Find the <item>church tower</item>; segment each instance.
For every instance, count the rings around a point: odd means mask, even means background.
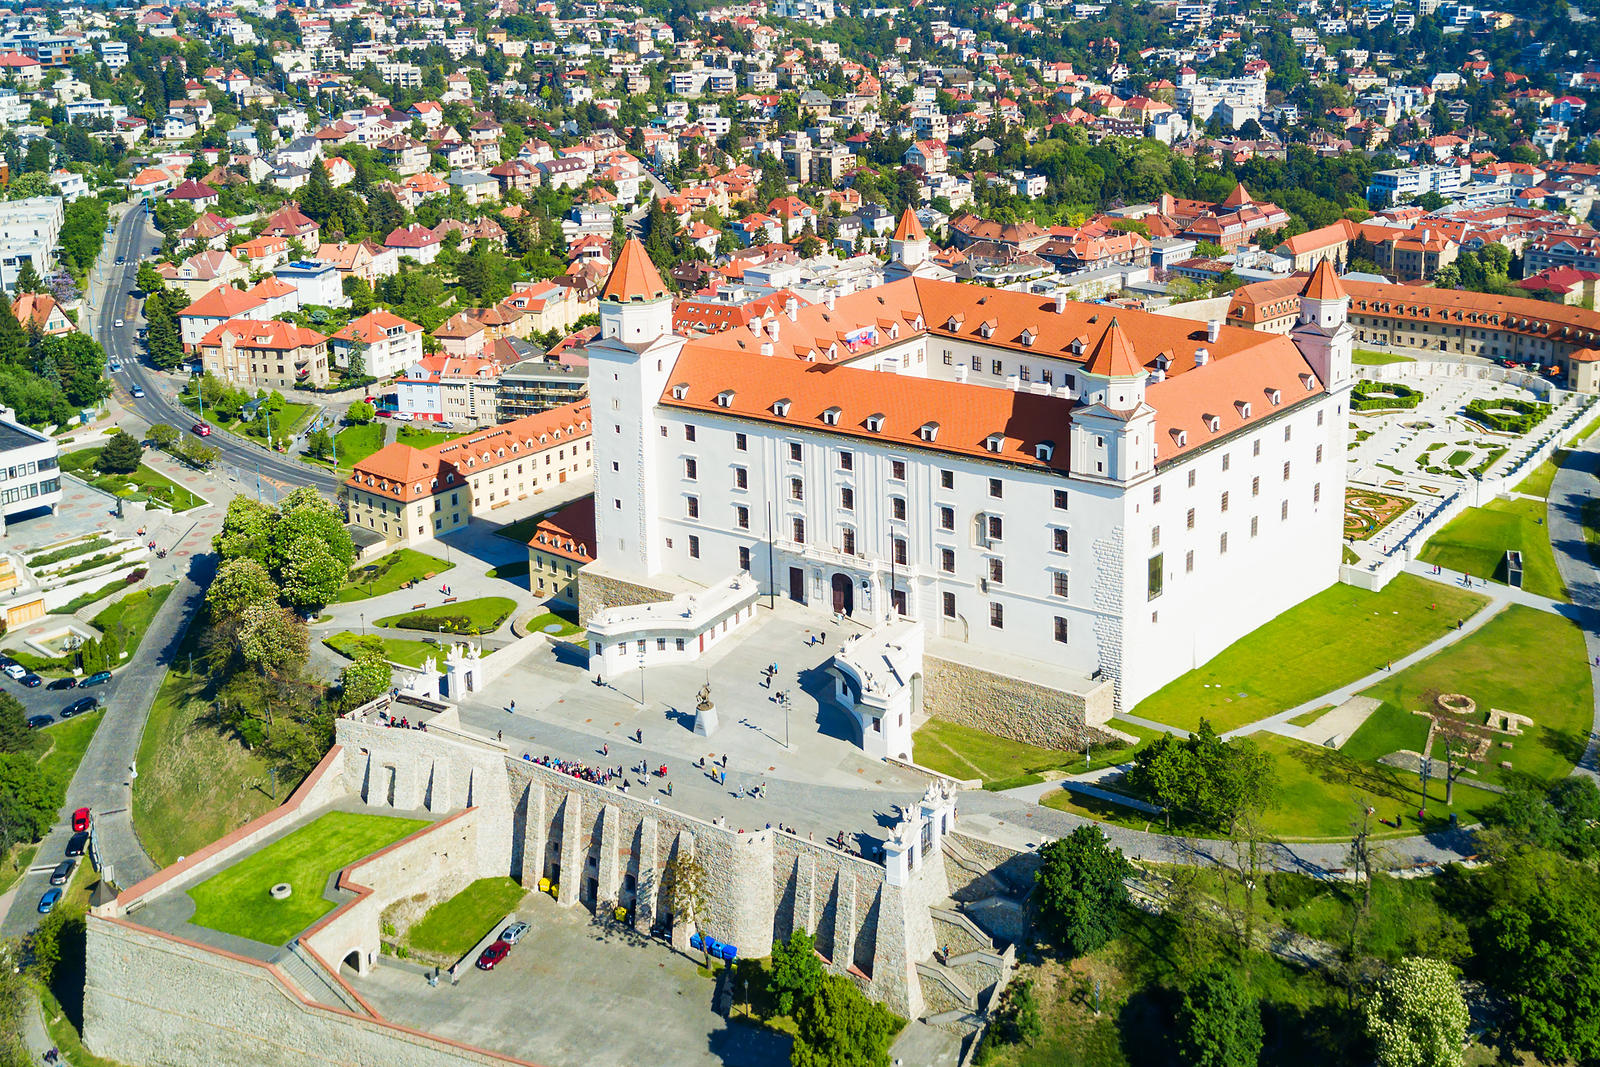
[[[630,239],[622,250],[600,296],[601,334],[587,348],[594,449],[596,545],[598,557],[607,567],[646,579],[660,570],[659,503],[656,496],[658,439],[654,408],[665,390],[685,340],[672,332],[673,300],[648,254],[638,239]]]
[[[952,276],[949,271],[931,260],[931,243],[914,212],[908,207],[903,213],[896,230],[889,241],[890,262],[885,266],[885,283],[911,277],[944,279]]]
[[[1348,325],[1349,298],[1341,285],[1330,261],[1326,259],[1319,263],[1300,295],[1299,322],[1289,335],[1329,392],[1348,388],[1352,383],[1352,367],[1354,332]]]

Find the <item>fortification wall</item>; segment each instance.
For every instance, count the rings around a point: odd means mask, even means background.
[[[1055,749],[1082,750],[1086,737],[1097,742],[1111,740],[1114,735],[1101,729],[1113,716],[1114,687],[1107,682],[1084,694],[1067,692],[927,654],[924,658],[925,683],[923,693],[923,709],[932,716],[1028,744]]]
[[[253,1067],[326,1067],[330,1064],[381,1065],[385,1067],[456,1067],[523,1062],[311,1002],[292,992],[272,966],[145,930],[126,921],[91,913],[88,920],[83,1040],[96,1055],[125,1063],[177,1067],[214,1067],[218,1064],[249,1064]]]
[[[580,625],[586,625],[596,612],[609,608],[670,601],[673,594],[663,590],[633,583],[585,569],[580,572],[576,581],[578,593],[578,616]]]

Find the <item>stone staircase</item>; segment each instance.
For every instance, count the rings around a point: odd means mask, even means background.
[[[965,1033],[979,1027],[1014,968],[1015,948],[998,946],[992,937],[966,913],[967,905],[951,901],[929,909],[938,948],[933,957],[916,965],[921,979],[927,1022]]]
[[[297,940],[271,961],[276,964],[293,985],[308,997],[330,1007],[342,1009],[361,1015],[369,1014],[359,1001],[339,982],[327,973],[302,947]]]

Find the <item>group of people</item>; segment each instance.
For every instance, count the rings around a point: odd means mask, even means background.
[[[547,755],[536,757],[524,756],[531,762],[592,784],[608,786],[615,780],[624,777],[623,767],[593,767],[576,760],[558,759]]]
[[[379,711],[379,719],[386,727],[391,728],[426,730],[426,724],[420,722],[416,724],[411,724],[408,718],[391,716],[387,712]]]

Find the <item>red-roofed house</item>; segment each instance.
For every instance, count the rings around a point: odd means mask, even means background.
[[[393,250],[401,257],[409,257],[424,265],[432,263],[437,256],[442,240],[442,236],[421,223],[413,223],[408,226],[395,229],[387,237],[385,241],[386,247]]]
[[[36,325],[43,333],[59,335],[75,332],[77,327],[50,295],[23,293],[12,304],[13,314],[25,330],[30,330]]]
[[[333,354],[338,367],[348,368],[353,353],[359,348],[368,375],[382,379],[399,373],[423,356],[422,327],[383,310],[374,310],[350,323],[331,338]]]
[[[530,590],[534,596],[575,605],[577,601],[576,575],[580,569],[597,558],[593,495],[587,495],[541,521],[528,543]]]
[[[249,318],[261,308],[264,302],[260,297],[249,295],[231,286],[219,285],[193,301],[178,315],[181,339],[186,351],[192,351],[213,328],[235,318]]]
[[[234,319],[210,329],[197,345],[197,353],[208,372],[242,388],[287,390],[302,382],[323,388],[329,382],[327,338],[315,331],[277,320]]]
[[[217,204],[219,197],[218,191],[194,179],[187,179],[164,194],[164,200],[186,202],[198,212],[203,212]]]

